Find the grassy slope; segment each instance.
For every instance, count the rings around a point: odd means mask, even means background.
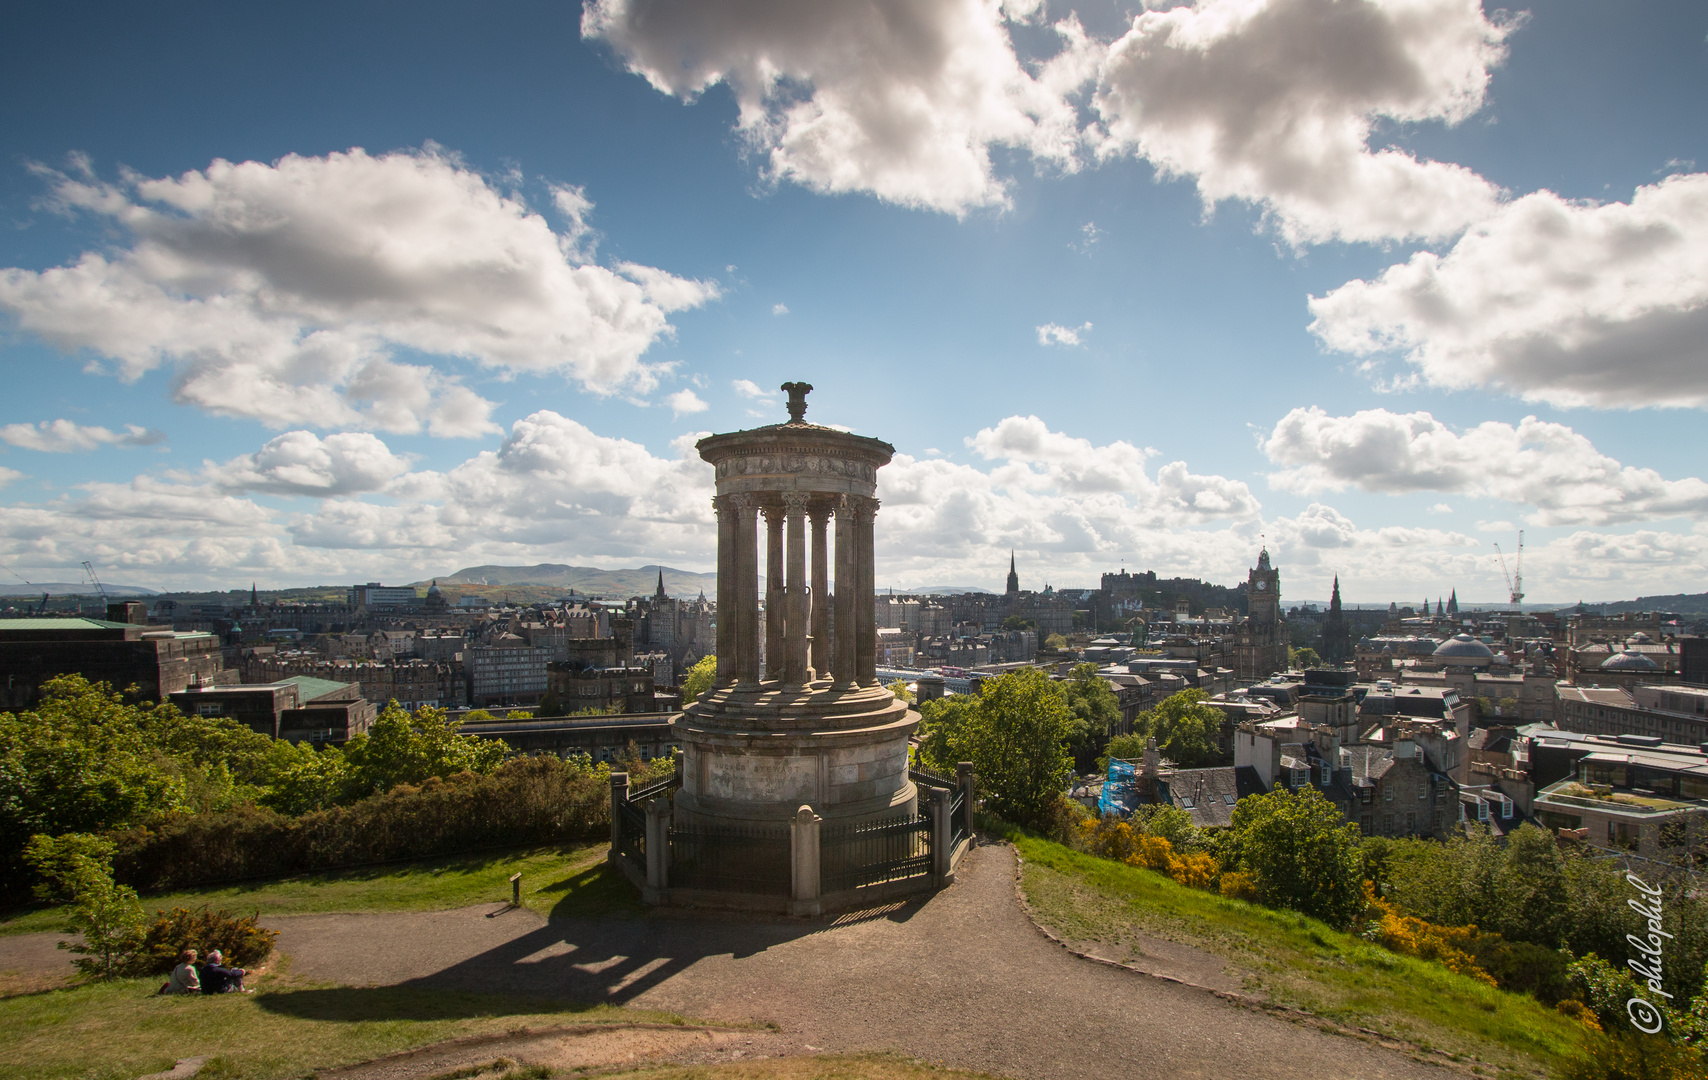
[[[431,860],[144,896],[145,910],[208,905],[246,914],[258,910],[264,916],[302,913],[401,910],[440,910],[511,899],[510,875],[521,871],[523,906],[550,916],[638,914],[642,910],[632,887],[604,865],[607,844],[592,844],[566,848],[541,848]],[[58,908],[44,908],[14,915],[0,922],[0,935],[61,930],[66,919]]]
[[[1018,833],[1012,837],[1025,861],[1022,883],[1037,918],[1064,939],[1106,943],[1117,957],[1139,932],[1194,946],[1227,958],[1235,969],[1245,972],[1249,991],[1342,1023],[1373,1029],[1424,1047],[1478,1060],[1505,1071],[1534,1075],[1552,1066],[1576,1046],[1583,1029],[1530,997],[1495,990],[1434,964],[1395,954],[1309,918],[1188,889],[1159,874],[1077,852]]]
[[[152,995],[159,980],[120,980],[0,999],[0,1078],[7,1080],[124,1080],[171,1068],[177,1058],[206,1055],[223,1056],[244,1080],[299,1077],[321,1069],[463,1036],[501,1033],[524,1027],[632,1021],[684,1022],[669,1014],[494,995],[386,987],[361,989],[315,986],[263,975],[256,995],[161,997]]]

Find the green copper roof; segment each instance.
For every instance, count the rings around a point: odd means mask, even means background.
[[[304,705],[349,689],[356,684],[321,679],[305,676],[295,676],[280,681],[294,683],[299,687],[299,700]]]

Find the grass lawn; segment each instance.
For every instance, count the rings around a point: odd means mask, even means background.
[[[287,977],[262,976],[255,995],[160,997],[152,994],[162,979],[119,980],[0,999],[0,1078],[7,1080],[126,1080],[171,1068],[177,1058],[207,1055],[222,1058],[207,1075],[262,1080],[302,1077],[314,1071],[459,1037],[571,1024],[685,1023],[672,1014],[496,995],[398,988],[341,988],[294,982]]]
[[[1498,991],[1435,964],[1396,954],[1306,917],[1186,888],[1157,873],[1088,855],[1017,832],[1010,835],[1025,862],[1021,882],[1036,917],[1065,940],[1092,941],[1108,946],[1105,955],[1121,957],[1141,934],[1193,946],[1226,958],[1243,975],[1247,992],[1342,1023],[1366,1028],[1481,1064],[1489,1075],[1536,1076],[1550,1069],[1578,1045],[1583,1028],[1528,996]]]
[[[448,909],[488,902],[505,903],[511,898],[510,875],[522,872],[522,901],[526,907],[551,917],[637,915],[644,911],[636,891],[604,862],[608,843],[558,848],[541,848],[445,858],[144,896],[145,910],[209,906],[245,914],[258,910],[264,916],[302,913]],[[0,935],[62,930],[66,918],[57,908],[43,908],[11,914],[0,923]]]

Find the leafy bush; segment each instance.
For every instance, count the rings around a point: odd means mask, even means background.
[[[263,961],[273,950],[278,932],[258,927],[257,916],[237,917],[226,911],[194,910],[178,907],[168,911],[157,911],[155,919],[145,930],[123,966],[124,975],[144,976],[170,973],[183,949],[196,949],[204,957],[216,949],[233,966],[250,967]]]
[[[1624,1031],[1610,1033],[1591,1032],[1577,1054],[1567,1059],[1553,1074],[1556,1080],[1700,1080],[1708,1066],[1701,1053],[1658,1036],[1650,1036]]]
[[[1290,908],[1343,929],[1365,908],[1359,827],[1344,822],[1337,808],[1312,787],[1290,792],[1282,789],[1241,799],[1236,806],[1224,853],[1226,862],[1251,875],[1258,900],[1268,906]]]

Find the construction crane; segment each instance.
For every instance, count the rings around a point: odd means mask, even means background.
[[[1521,603],[1524,596],[1522,573],[1523,531],[1519,530],[1518,545],[1513,570],[1509,572],[1498,541],[1494,544],[1500,559],[1509,592],[1509,600],[1515,612],[1522,610]]]
[[[95,572],[90,561],[84,560],[82,565],[104,601],[110,600],[106,591]]]

